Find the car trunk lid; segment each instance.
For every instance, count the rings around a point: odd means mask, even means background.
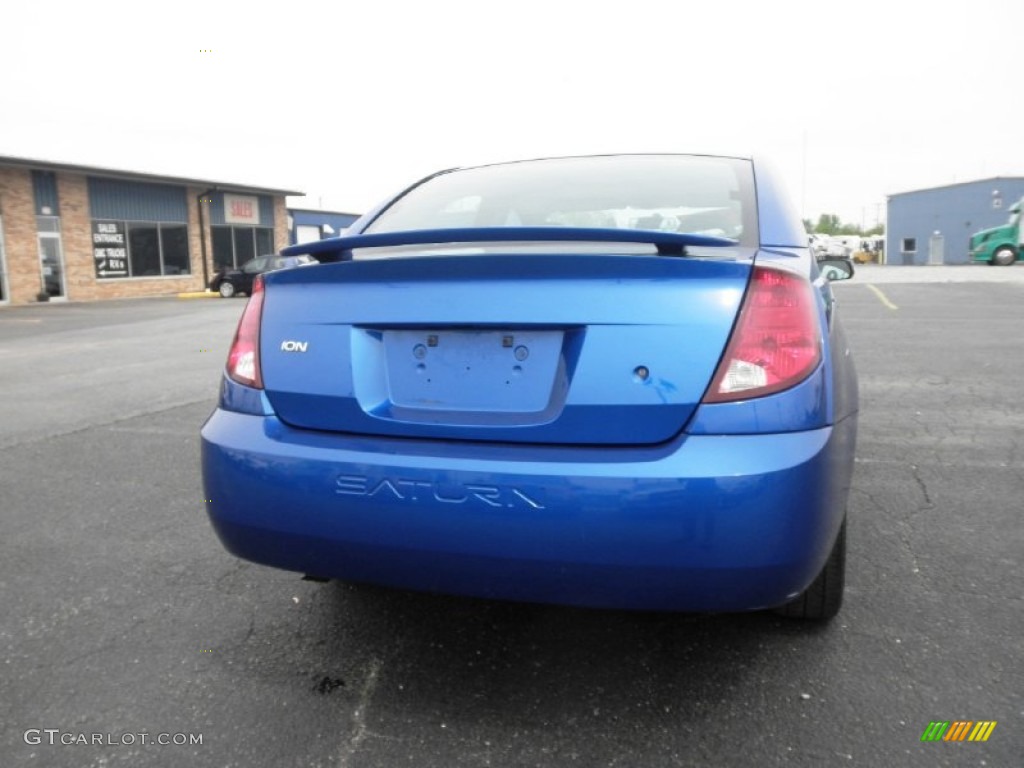
[[[451,255],[347,261],[268,275],[261,336],[262,373],[268,399],[282,421],[300,428],[372,435],[563,444],[651,444],[667,440],[682,430],[703,396],[730,335],[749,275],[752,250],[729,248],[716,251],[715,258],[681,258],[595,253]]]

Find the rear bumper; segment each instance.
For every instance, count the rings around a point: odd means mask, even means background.
[[[552,448],[362,438],[295,430],[271,416],[250,415],[217,409],[202,430],[202,460],[206,503],[214,528],[228,550],[245,559],[290,570],[404,588],[505,599],[613,608],[740,612],[781,604],[807,587],[825,561],[843,518],[852,465],[855,418],[827,428],[795,433],[737,436],[686,436],[656,448]]]

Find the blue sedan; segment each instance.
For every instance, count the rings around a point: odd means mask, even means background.
[[[714,612],[774,609],[787,616],[823,620],[835,616],[843,600],[846,506],[853,465],[858,405],[856,375],[828,280],[821,274],[800,221],[771,168],[752,158],[693,155],[615,155],[535,160],[451,170],[421,180],[364,216],[342,237],[289,247],[284,255],[312,254],[321,264],[257,277],[229,354],[217,408],[202,429],[202,469],[210,519],[225,548],[246,560],[320,577],[443,593],[604,608]],[[830,280],[850,277],[853,267],[830,270]]]

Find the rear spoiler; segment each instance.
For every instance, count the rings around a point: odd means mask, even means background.
[[[352,249],[427,244],[510,242],[602,242],[650,244],[656,246],[659,256],[686,256],[686,246],[703,247],[729,247],[739,245],[735,240],[713,236],[648,230],[605,228],[582,228],[558,226],[531,226],[527,227],[488,227],[415,230],[341,236],[289,246],[281,250],[282,255],[311,255],[323,262],[351,260]]]

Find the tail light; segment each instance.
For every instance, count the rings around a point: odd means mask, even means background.
[[[725,352],[704,398],[704,403],[719,403],[765,396],[792,387],[810,375],[821,361],[821,341],[818,309],[813,288],[807,280],[784,271],[766,267],[755,267],[737,322]]]
[[[227,375],[233,380],[241,384],[259,389],[263,389],[259,355],[259,336],[264,294],[263,276],[258,274],[254,280],[251,293],[242,315],[229,353],[227,365]]]

